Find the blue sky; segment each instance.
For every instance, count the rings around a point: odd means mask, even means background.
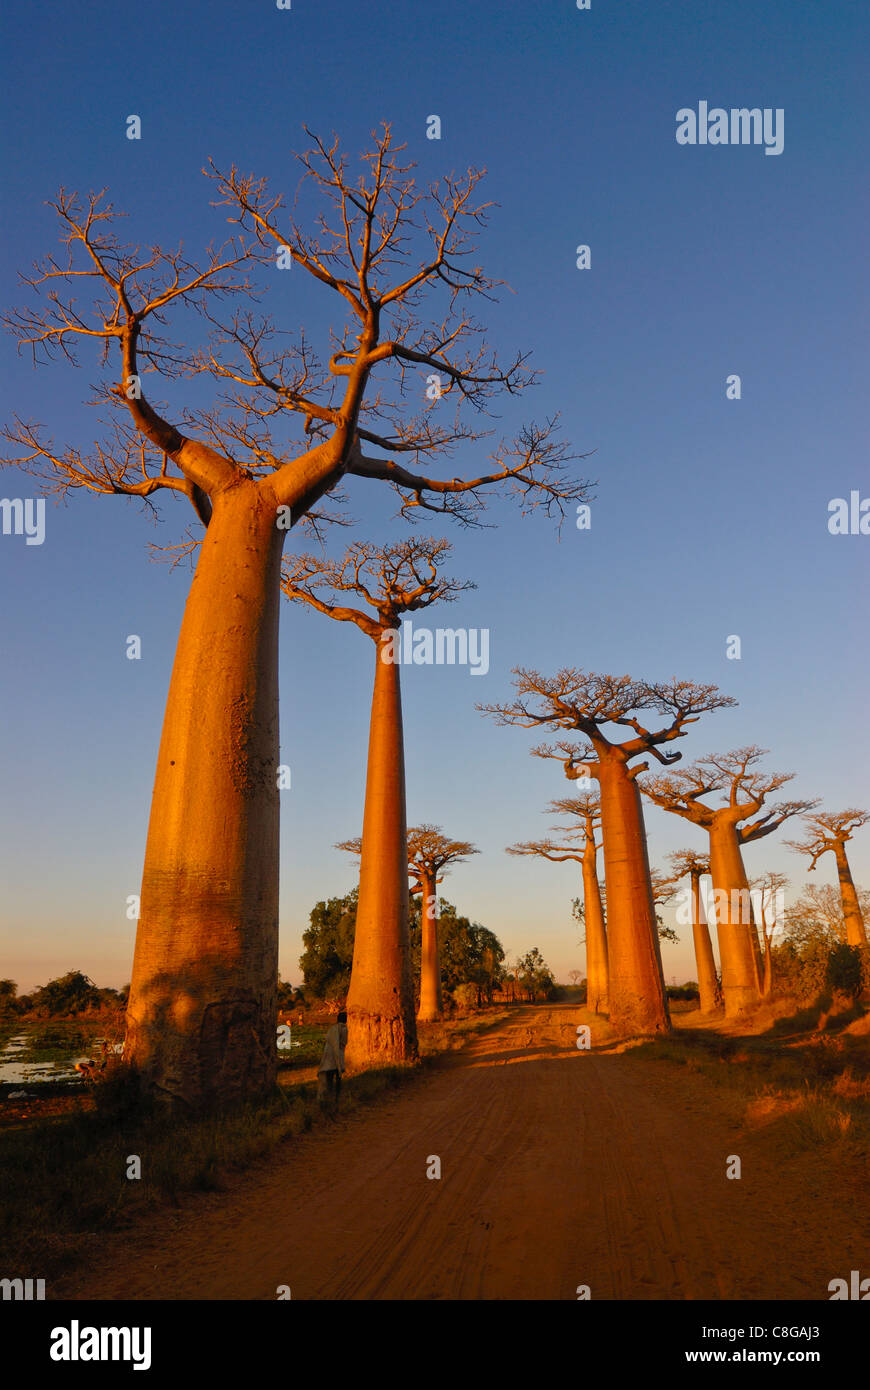
[[[547,832],[546,803],[571,791],[557,767],[527,756],[533,736],[486,721],[473,706],[507,698],[514,664],[714,681],[740,705],[705,719],[681,744],[684,759],[753,742],[771,750],[769,766],[797,773],[787,794],[821,797],[829,809],[866,802],[866,584],[870,538],[828,534],[828,500],[870,487],[866,465],[866,126],[862,121],[867,12],[859,3],[609,4],[408,4],[294,3],[286,12],[263,0],[122,7],[94,0],[85,9],[22,7],[7,17],[3,183],[8,209],[0,273],[4,305],[24,299],[15,275],[57,244],[46,201],[59,187],[108,189],[132,240],[184,243],[192,256],[226,229],[200,168],[208,157],[258,172],[292,196],[306,125],[360,152],[372,127],[388,119],[425,181],[473,165],[488,170],[482,192],[498,204],[478,242],[485,270],[510,284],[486,316],[498,350],[531,349],[541,384],[503,409],[500,430],[556,413],[596,490],[590,531],[554,525],[493,500],[484,531],[438,527],[456,546],[450,571],[478,587],[426,621],[490,629],[490,673],[429,666],[404,670],[409,817],[473,841],[482,853],[445,880],[444,894],[520,953],[536,944],[560,976],[583,962],[569,908],[580,874],[566,867],[506,857],[504,845]],[[150,562],[147,541],[173,541],[189,522],[180,499],[169,498],[157,529],[132,501],[81,495],[48,510],[44,545],[2,535],[4,933],[0,971],[26,988],[73,967],[118,986],[130,977],[134,924],[125,918],[126,897],[138,890],[162,708],[190,574]],[[355,628],[286,607],[281,634],[282,759],[292,767],[293,788],[282,793],[281,969],[297,982],[300,938],[313,902],[352,887],[355,865],[331,845],[361,827],[373,646]],[[40,420],[57,441],[88,445],[97,429],[85,404],[97,360],[35,369],[3,339],[4,412]],[[677,146],[676,111],[699,103],[784,109],[784,153],[770,158],[761,147]],[[276,280],[271,310],[321,343],[334,308],[297,273]],[[352,481],[353,538],[381,541],[403,532],[387,489]],[[750,874],[781,869],[799,890],[809,876],[778,834],[746,850]],[[648,810],[651,860],[704,838],[681,819]],[[695,974],[687,932],[663,953],[668,980]],[[857,881],[870,884],[870,831],[860,833],[851,854]],[[486,443],[464,447],[448,471],[479,472]],[[34,484],[5,471],[2,496],[34,496]],[[742,400],[726,401],[725,376],[741,374]],[[180,412],[189,387],[176,381],[164,396]],[[124,658],[129,633],[142,636],[142,661]],[[124,138],[128,114],[142,116],[142,140]],[[741,636],[742,660],[725,659],[728,635]],[[443,120],[442,140],[425,139],[430,113]],[[591,270],[576,269],[575,247],[591,246]],[[835,882],[831,855],[813,880]]]

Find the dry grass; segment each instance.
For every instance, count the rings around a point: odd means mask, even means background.
[[[784,1157],[823,1147],[837,1161],[867,1161],[870,1150],[870,1013],[855,1018],[852,1007],[836,1012],[817,1006],[794,1013],[794,1007],[765,1007],[741,1024],[741,1032],[681,1029],[669,1037],[645,1043],[643,1055],[678,1064],[745,1097],[744,1124],[751,1130],[763,1130]]]
[[[0,1190],[4,1195],[0,1219],[0,1263],[6,1268],[39,1266],[40,1278],[76,1263],[82,1243],[95,1231],[129,1227],[155,1206],[178,1202],[186,1192],[227,1190],[245,1168],[266,1159],[274,1150],[316,1126],[336,1123],[331,1114],[320,1109],[316,1094],[316,1081],[289,1073],[268,1099],[222,1113],[183,1121],[165,1115],[137,1113],[124,1097],[124,1077],[119,1074],[118,1096],[96,1096],[98,1105],[60,1114],[36,1107],[5,1135],[0,1153]],[[421,1075],[420,1066],[398,1066],[371,1070],[347,1078],[341,1091],[340,1114],[349,1115]],[[468,1038],[492,1027],[506,1015],[500,1011],[450,1020],[421,1029],[422,1062],[463,1045]],[[132,1154],[142,1157],[142,1177],[134,1181],[126,1179],[127,1157]]]

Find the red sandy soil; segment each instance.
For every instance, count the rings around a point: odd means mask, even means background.
[[[191,1197],[179,1214],[161,1212],[135,1233],[101,1236],[90,1249],[87,1267],[71,1272],[51,1290],[52,1296],[91,1299],[171,1299],[274,1300],[279,1285],[289,1285],[293,1299],[576,1299],[578,1284],[590,1285],[592,1299],[828,1299],[828,1281],[867,1265],[870,1217],[860,1195],[860,1179],[818,1148],[797,1152],[777,1139],[775,1122],[753,1123],[746,1098],[671,1063],[644,1059],[627,1050],[580,1052],[576,1046],[576,1005],[525,1007],[412,1084],[362,1110],[316,1129],[277,1153],[230,1192]],[[742,1179],[726,1180],[726,1157],[742,1157]],[[441,1180],[425,1177],[430,1154],[441,1157]]]

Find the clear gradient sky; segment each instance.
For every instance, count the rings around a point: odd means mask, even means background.
[[[771,750],[769,766],[797,773],[784,795],[821,798],[828,809],[868,804],[866,581],[870,537],[829,535],[828,500],[870,490],[867,462],[866,82],[867,6],[842,0],[612,3],[414,3],[294,0],[288,12],[268,0],[159,0],[132,6],[92,0],[85,6],[21,6],[6,15],[3,304],[24,300],[15,275],[57,245],[53,214],[42,205],[62,184],[82,191],[107,186],[133,240],[186,244],[192,256],[226,229],[200,171],[207,157],[263,174],[292,196],[305,125],[361,151],[373,126],[389,120],[425,179],[485,166],[484,194],[499,204],[478,243],[486,272],[511,284],[488,316],[498,350],[531,349],[542,382],[503,411],[503,430],[558,412],[574,449],[596,453],[577,468],[598,483],[589,532],[492,503],[487,531],[438,526],[456,545],[451,572],[478,585],[457,604],[427,614],[427,624],[490,629],[490,673],[445,666],[404,669],[409,823],[431,821],[482,851],[445,881],[443,894],[519,953],[536,944],[559,977],[584,963],[570,907],[580,868],[507,857],[505,845],[548,833],[547,801],[571,793],[559,767],[527,756],[535,736],[484,720],[474,704],[508,699],[512,666],[578,667],[718,683],[740,706],[705,718],[680,745],[685,760],[752,742]],[[183,500],[169,497],[157,529],[134,501],[81,494],[48,509],[44,545],[0,535],[3,677],[2,801],[3,911],[0,969],[24,990],[75,967],[112,986],[129,980],[135,924],[125,918],[126,896],[138,892],[153,772],[174,647],[190,575],[149,561],[148,540],[173,541],[188,523]],[[282,793],[281,974],[297,984],[301,936],[312,904],[353,886],[356,865],[332,846],[361,828],[373,646],[357,629],[287,605],[282,616],[281,697],[282,760],[292,766],[292,788]],[[4,414],[41,420],[58,443],[89,444],[97,429],[86,401],[97,357],[35,369],[3,339]],[[709,105],[784,108],[784,151],[676,144],[676,111]],[[271,308],[322,346],[332,310],[296,270],[277,284]],[[403,531],[387,488],[351,480],[352,538],[382,541]],[[651,807],[646,815],[651,859],[704,840],[701,830]],[[746,850],[748,872],[785,871],[798,891],[809,876],[778,833]],[[663,954],[667,980],[695,977],[687,929]],[[861,831],[851,852],[857,882],[870,885],[870,830]],[[463,448],[448,471],[479,472],[486,444]],[[0,496],[36,496],[31,481],[4,471]],[[162,394],[180,412],[189,388],[176,381]],[[726,401],[725,377],[741,374],[742,400]],[[127,634],[142,636],[142,660],[125,659]],[[442,140],[426,140],[426,116],[442,116]],[[142,140],[125,139],[128,114],[142,116]],[[591,245],[591,270],[575,268],[577,244]],[[725,659],[728,635],[741,636],[742,660]],[[830,854],[812,879],[835,881]]]

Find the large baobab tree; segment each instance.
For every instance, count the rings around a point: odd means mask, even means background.
[[[538,855],[554,862],[576,861],[582,865],[583,901],[583,918],[585,926],[587,994],[587,1007],[595,1013],[606,1013],[608,1006],[608,970],[606,929],[597,869],[598,844],[596,834],[600,826],[600,800],[595,792],[580,796],[560,799],[551,803],[550,810],[573,817],[575,825],[568,833],[577,837],[578,843],[564,844],[550,839],[522,842],[508,848],[507,852],[516,855]]]
[[[352,544],[339,562],[304,554],[285,560],[282,585],[284,594],[336,620],[353,623],[375,643],[375,671],[370,726],[363,833],[359,843],[360,877],[352,971],[348,999],[348,1064],[353,1067],[413,1060],[418,1055],[410,959],[406,808],[400,669],[390,638],[400,629],[402,616],[440,601],[451,601],[473,584],[440,576],[437,569],[452,549],[446,540],[410,537],[390,545]],[[348,594],[361,599],[365,608],[326,600]]]
[[[599,788],[606,883],[610,1021],[625,1032],[664,1032],[670,1027],[641,803],[635,779],[649,763],[631,764],[638,756],[651,755],[664,765],[679,760],[680,752],[665,753],[660,748],[683,736],[703,713],[735,704],[715,687],[677,681],[653,683],[565,668],[551,678],[519,667],[515,672],[517,696],[513,703],[480,707],[501,723],[524,727],[578,730],[587,741],[577,746],[565,741],[533,750],[540,756],[560,758],[569,779],[596,778]],[[666,721],[656,730],[647,729],[639,718],[648,710]],[[608,726],[631,729],[633,735],[619,743]]]
[[[443,1012],[437,906],[437,887],[448,865],[462,862],[479,851],[469,842],[448,839],[437,826],[424,824],[409,829],[407,845],[408,870],[412,878],[412,891],[421,895],[421,965],[419,1021],[435,1021]]]
[[[690,908],[701,1013],[713,1013],[721,1007],[722,998],[709,928],[700,895],[700,879],[710,873],[710,858],[691,849],[684,849],[668,855],[675,882],[688,877],[690,886]]]
[[[704,828],[709,834],[711,875],[713,883],[725,1009],[727,1015],[739,1014],[759,1002],[762,985],[763,962],[741,847],[771,834],[790,817],[810,809],[816,803],[799,799],[772,804],[763,815],[759,814],[770,795],[793,778],[794,774],[765,773],[757,767],[766,751],[752,745],[721,755],[709,755],[683,771],[645,779],[640,785],[643,792],[659,806]],[[727,800],[724,806],[711,806],[701,798],[721,793]]]
[[[822,854],[831,851],[836,860],[847,944],[862,947],[867,945],[866,926],[849,864],[845,846],[856,830],[870,821],[870,812],[853,808],[838,812],[819,812],[804,819],[805,835],[801,841],[787,841],[791,848],[810,857],[809,873],[814,870]]]
[[[479,172],[419,189],[385,126],[353,175],[336,139],[302,153],[300,199],[313,195],[309,232],[291,219],[265,179],[208,165],[216,202],[235,229],[230,240],[195,264],[183,252],[123,243],[105,195],[60,193],[54,204],[64,250],[36,266],[28,282],[38,301],[8,316],[7,323],[36,360],[98,348],[100,378],[94,403],[109,414],[91,451],[52,442],[41,426],[17,418],[6,430],[13,462],[39,477],[47,493],[91,492],[139,497],[148,506],[168,490],[185,496],[196,514],[190,546],[200,549],[177,646],[157,762],[127,1020],[126,1056],[151,1088],[188,1103],[258,1094],[274,1083],[278,922],[278,626],[281,552],[288,527],[324,517],[317,504],[349,477],[391,488],[405,517],[429,509],[474,524],[488,487],[516,493],[523,507],[559,511],[588,491],[564,472],[569,455],[550,422],[526,427],[496,448],[477,477],[432,477],[427,462],[484,436],[465,416],[484,410],[495,393],[520,391],[534,380],[525,354],[500,362],[470,310],[497,286],[480,269],[473,235],[487,214],[477,195]],[[290,337],[256,306],[289,271],[314,280],[324,294],[321,359],[307,334]],[[177,398],[190,374],[201,380],[195,397]],[[426,293],[436,296],[431,319],[420,315]],[[187,328],[201,333],[199,347],[185,346]],[[215,390],[210,406],[195,405],[209,384]],[[175,403],[165,407],[158,398],[165,384]]]

